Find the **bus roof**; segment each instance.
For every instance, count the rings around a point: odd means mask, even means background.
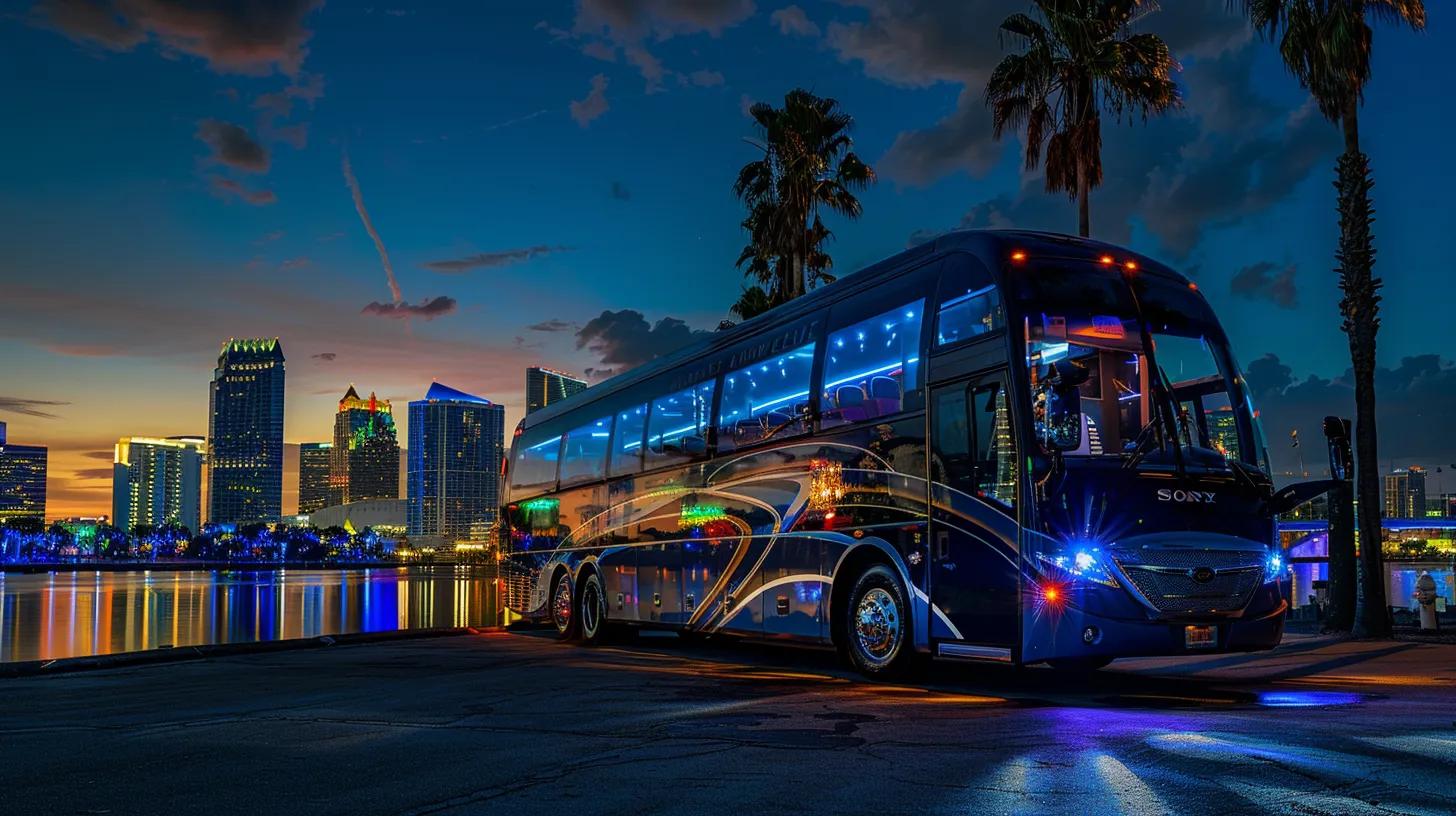
[[[953,251],[962,251],[980,256],[985,260],[1020,250],[1035,258],[1092,258],[1111,253],[1121,261],[1134,260],[1143,268],[1170,276],[1186,284],[1188,279],[1163,264],[1119,246],[1095,240],[1042,231],[975,229],[949,232],[853,273],[731,328],[715,332],[710,336],[623,373],[559,402],[555,402],[522,418],[519,428],[528,429],[625,390],[665,370],[734,345],[769,327],[792,321],[827,307],[831,303],[880,283],[901,272],[914,261]]]

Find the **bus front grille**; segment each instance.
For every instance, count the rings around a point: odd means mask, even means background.
[[[1257,554],[1237,551],[1171,550],[1144,550],[1133,560],[1117,559],[1117,564],[1128,580],[1153,608],[1162,614],[1176,616],[1237,613],[1245,607],[1260,584],[1264,568]]]

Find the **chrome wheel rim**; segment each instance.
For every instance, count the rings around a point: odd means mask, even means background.
[[[583,588],[582,603],[582,625],[583,633],[589,636],[595,633],[600,623],[601,615],[600,603],[601,599],[601,594],[595,581],[589,578]]]
[[[572,606],[571,590],[568,578],[563,575],[557,582],[553,600],[552,613],[554,622],[558,632],[565,633],[571,624]]]
[[[863,595],[856,609],[855,618],[855,635],[858,648],[865,657],[875,664],[887,663],[893,656],[898,646],[901,621],[897,603],[892,595],[883,588],[874,587]]]

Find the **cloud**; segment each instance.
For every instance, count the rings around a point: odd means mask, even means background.
[[[1375,385],[1381,468],[1412,464],[1443,465],[1456,461],[1456,437],[1439,432],[1449,420],[1449,406],[1456,403],[1456,364],[1433,353],[1402,358],[1398,367],[1376,367]],[[1297,472],[1300,451],[1311,474],[1323,473],[1326,460],[1321,427],[1325,415],[1354,418],[1353,376],[1349,370],[1335,380],[1312,375],[1299,379],[1276,355],[1267,354],[1248,363],[1244,370],[1269,441],[1276,472]],[[1290,447],[1289,431],[1298,430],[1302,448]]]
[[[47,419],[59,419],[58,415],[49,412],[49,408],[69,405],[69,402],[0,396],[0,411]]]
[[[716,87],[724,85],[725,81],[724,75],[721,72],[709,70],[696,70],[687,75],[686,82],[699,87]]]
[[[477,268],[497,268],[511,265],[554,253],[572,251],[572,247],[539,245],[529,247],[476,254],[456,259],[425,262],[420,266],[433,271],[449,274],[458,274]]]
[[[576,333],[576,348],[588,350],[597,356],[602,366],[611,366],[618,371],[633,368],[657,357],[672,352],[697,339],[708,336],[708,332],[692,329],[682,320],[670,317],[661,318],[655,325],[649,323],[641,312],[629,309],[617,311],[604,310],[600,315],[583,325]]]
[[[213,150],[210,159],[248,173],[264,173],[270,168],[269,152],[249,134],[247,130],[237,125],[213,119],[203,119],[198,124],[196,136]]]
[[[150,39],[164,57],[180,53],[204,59],[214,71],[250,75],[266,75],[276,71],[293,76],[298,73],[306,56],[311,31],[305,25],[306,19],[322,0],[273,0],[269,2],[223,2],[187,3],[170,0],[44,0],[34,9],[37,20],[58,30],[77,41],[94,44],[113,51],[129,51]]]
[[[289,271],[308,267],[312,265],[312,259],[306,256],[300,256],[285,260],[279,264],[280,271]]]
[[[255,246],[273,242],[279,240],[287,233],[280,229],[274,230],[264,234],[254,241]]]
[[[363,200],[361,191],[355,177],[347,153],[342,156],[342,169],[346,184],[350,191],[357,212],[364,227],[374,243],[386,275],[393,302],[398,305],[402,300],[402,295],[387,251],[380,235],[373,224]]]
[[[818,37],[821,29],[809,19],[805,11],[797,5],[791,5],[772,12],[769,19],[778,29],[781,34],[789,36]]]
[[[234,196],[254,206],[267,206],[276,203],[277,199],[276,195],[272,190],[254,189],[248,188],[236,181],[220,176],[211,176],[210,181],[213,191],[223,197]]]
[[[715,36],[750,17],[757,10],[753,0],[694,0],[688,3],[677,0],[580,0],[572,30],[566,31],[542,25],[555,39],[573,41],[587,55],[599,60],[614,61],[619,51],[627,63],[636,67],[646,83],[648,93],[660,90],[665,77],[671,74],[681,79],[682,75],[667,70],[659,58],[648,49],[647,42],[660,43],[677,36],[705,33]]]
[[[536,323],[527,327],[528,330],[539,332],[558,332],[576,329],[577,323],[555,319],[551,319],[546,321]]]
[[[627,201],[631,199],[631,195],[630,191],[622,181],[613,181],[610,186],[610,194],[612,198],[621,201]]]
[[[333,362],[338,356],[338,354],[334,352],[322,352],[311,355],[311,359],[319,360],[325,362]]]
[[[114,468],[108,467],[104,468],[89,468],[76,470],[72,471],[72,478],[82,480],[104,480],[109,481],[114,478]]]
[[[592,121],[604,114],[610,107],[605,95],[605,91],[608,85],[608,78],[602,74],[596,74],[591,81],[591,89],[587,96],[580,100],[574,100],[569,103],[570,115],[583,129]]]
[[[428,320],[454,312],[457,307],[457,300],[448,296],[438,296],[431,298],[427,298],[418,304],[412,304],[401,302],[391,303],[371,302],[362,309],[360,313],[395,319],[408,319],[416,317]]]
[[[1292,263],[1281,267],[1266,261],[1262,261],[1240,269],[1231,279],[1230,290],[1232,294],[1251,300],[1268,300],[1282,308],[1291,309],[1296,306],[1297,292],[1295,280],[1296,268]]]

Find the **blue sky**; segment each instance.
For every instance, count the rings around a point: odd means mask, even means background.
[[[105,511],[104,453],[119,435],[193,433],[205,428],[206,384],[219,345],[230,336],[281,336],[288,359],[288,442],[325,438],[334,401],[350,382],[400,402],[420,397],[433,378],[505,403],[519,417],[523,366],[538,362],[577,372],[626,368],[687,330],[716,325],[744,281],[732,264],[743,242],[731,180],[753,153],[745,105],[802,86],[835,98],[856,118],[856,150],[880,172],[857,223],[833,222],[835,264],[846,273],[947,228],[1004,224],[1073,231],[1075,208],[1021,173],[1017,140],[992,142],[980,87],[1002,50],[994,28],[1019,0],[844,2],[608,0],[520,4],[317,4],[302,0],[185,10],[163,0],[54,0],[0,15],[7,126],[0,129],[0,413],[14,439],[53,446],[52,513]],[[1265,381],[1271,438],[1348,403],[1332,256],[1336,234],[1331,185],[1338,140],[1274,57],[1219,0],[1202,0],[1146,15],[1138,27],[1166,36],[1181,64],[1187,109],[1161,121],[1105,125],[1106,184],[1092,196],[1093,235],[1128,243],[1191,272],[1224,319],[1240,356]],[[1362,127],[1377,179],[1379,272],[1386,280],[1380,355],[1393,405],[1406,405],[1385,449],[1394,460],[1419,460],[1426,428],[1454,416],[1449,327],[1456,300],[1449,263],[1429,238],[1452,233],[1456,165],[1444,143],[1456,113],[1444,100],[1452,25],[1437,6],[1424,34],[1381,28]],[[346,154],[407,306],[433,308],[400,319],[376,245],[361,222],[342,170]]]

